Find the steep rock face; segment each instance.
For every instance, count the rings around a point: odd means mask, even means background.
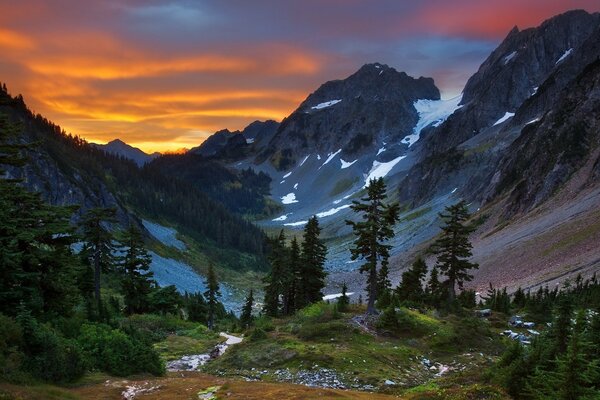
[[[506,191],[511,195],[506,203],[506,214],[509,216],[531,208],[545,201],[570,179],[573,173],[588,163],[597,167],[599,162],[597,149],[600,145],[600,59],[587,66],[579,76],[563,91],[553,107],[541,120],[525,125],[519,137],[509,147],[498,165],[496,174],[487,191],[490,196],[497,195]],[[598,174],[593,172],[580,177],[577,185],[579,189],[587,185],[598,183]]]
[[[411,134],[418,119],[418,114],[413,105],[419,99],[439,100],[440,96],[439,91],[431,78],[413,78],[388,66],[376,63],[363,66],[360,70],[346,79],[327,82],[309,96],[290,116],[283,120],[278,130],[263,153],[256,159],[259,163],[268,159],[279,170],[284,170],[295,164],[299,159],[307,154],[314,153],[326,155],[334,153],[340,149],[342,155],[356,158],[369,149],[373,150],[384,142],[388,142],[398,150],[407,148],[407,144],[401,142],[404,137]]]
[[[463,107],[423,143],[426,153],[438,153],[456,146],[494,124],[509,113],[513,113],[530,97],[535,94],[539,87],[556,68],[573,56],[573,52],[580,48],[597,28],[600,22],[600,14],[590,14],[582,10],[574,10],[557,16],[546,21],[538,27],[520,31],[515,27],[504,40],[491,54],[469,80],[464,88],[462,102]],[[580,65],[582,69],[586,64]]]
[[[515,28],[482,65],[480,69],[469,81],[463,95],[463,106],[437,128],[431,128],[420,143],[420,159],[406,175],[401,185],[400,200],[415,206],[456,187],[473,201],[488,202],[498,193],[489,191],[501,180],[498,164],[507,153],[516,150],[509,147],[513,141],[531,129],[530,124],[534,124],[546,114],[557,107],[556,103],[562,92],[568,90],[586,66],[600,56],[600,14],[589,14],[583,11],[572,11],[548,20],[539,27],[518,32]]]

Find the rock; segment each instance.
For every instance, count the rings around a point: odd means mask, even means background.
[[[395,385],[397,384],[393,381],[388,379],[389,380],[385,380],[384,384],[387,385]]]

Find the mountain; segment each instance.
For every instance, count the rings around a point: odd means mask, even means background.
[[[119,139],[115,139],[105,144],[92,144],[95,146],[103,150],[108,153],[123,157],[130,160],[134,161],[140,167],[144,165],[160,155],[160,153],[156,152],[151,154],[147,154],[138,148],[131,146],[124,142]]]
[[[416,79],[383,64],[376,63],[365,65],[346,79],[327,82],[310,95],[292,114],[283,120],[276,133],[265,150],[259,157],[259,162],[267,158],[279,171],[291,168],[308,153],[332,154],[339,150],[341,156],[354,157],[359,156],[370,150],[375,150],[385,142],[390,143],[390,151],[400,151],[408,146],[408,139],[402,142],[412,131],[419,118],[413,103],[419,100],[440,100],[440,94],[432,79],[423,77]]]
[[[600,15],[576,10],[552,17],[538,27],[521,30],[515,26],[468,81],[460,97],[442,100],[432,78],[414,78],[380,63],[367,64],[346,79],[327,82],[306,98],[291,115],[284,119],[261,152],[238,143],[237,158],[213,156],[231,168],[251,168],[272,177],[271,194],[284,208],[280,215],[259,222],[263,227],[301,229],[310,215],[318,215],[330,242],[328,262],[332,287],[348,281],[351,290],[361,290],[362,284],[349,257],[350,232],[343,220],[354,217],[348,206],[363,193],[366,182],[373,177],[385,177],[391,198],[400,201],[404,208],[393,244],[392,271],[394,282],[417,254],[426,254],[430,242],[439,231],[438,211],[462,198],[469,202],[479,228],[473,237],[475,258],[481,265],[472,286],[483,290],[490,281],[513,288],[521,284],[528,287],[561,280],[578,272],[589,275],[600,259],[600,250],[590,243],[600,239],[598,166],[597,61],[600,56]],[[559,256],[550,244],[557,245],[567,257]]]
[[[279,125],[276,121],[269,120],[265,121],[254,121],[241,131],[236,131],[232,132],[226,129],[218,131],[205,140],[201,145],[190,150],[189,153],[201,155],[205,157],[212,157],[221,160],[235,160],[246,157],[252,154],[257,154],[264,151],[269,142],[278,129]]]

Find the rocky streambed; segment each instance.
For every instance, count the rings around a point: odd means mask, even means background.
[[[207,363],[207,362],[220,356],[232,345],[237,344],[242,342],[244,338],[235,336],[222,332],[221,331],[220,336],[224,337],[226,340],[216,346],[208,353],[198,354],[186,355],[176,360],[173,360],[167,363],[166,367],[168,371],[195,371],[201,366]]]

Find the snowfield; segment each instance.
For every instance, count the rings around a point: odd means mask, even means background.
[[[338,293],[334,294],[324,295],[322,299],[325,301],[334,299],[338,298],[342,296],[342,293]],[[353,295],[355,293],[353,292],[347,292],[346,295],[349,296]]]
[[[513,51],[513,52],[504,57],[504,65],[506,65],[517,55],[517,51]]]
[[[569,48],[571,49],[566,50],[564,54],[556,61],[555,66],[563,61],[572,53],[573,49],[574,48]]]
[[[351,162],[347,162],[340,158],[341,165],[341,169],[345,169],[349,167],[358,161],[359,160],[355,160]]]
[[[285,204],[290,204],[297,203],[296,197],[295,193],[291,192],[293,193],[289,193],[281,198],[282,203]]]
[[[311,107],[311,109],[317,110],[329,107],[334,105],[342,101],[341,99],[335,99],[337,100],[332,100],[318,104],[318,105]]]
[[[443,123],[448,117],[461,107],[459,104],[462,98],[462,93],[461,95],[445,100],[433,100],[421,99],[416,101],[413,105],[419,115],[419,119],[413,130],[413,134],[406,136],[401,142],[409,145],[409,147],[419,140],[421,131],[425,128],[431,125],[437,127]],[[385,147],[379,150],[381,151],[385,151]]]
[[[329,153],[328,156],[328,157],[324,163],[319,167],[319,169],[326,165],[327,164],[337,156],[342,151],[340,148],[339,150],[333,153]]]
[[[515,114],[510,112],[506,112],[505,115],[495,122],[493,125],[494,126],[498,125],[506,121],[514,116]]]
[[[284,226],[289,226],[293,227],[302,226],[306,224],[307,224],[308,221],[306,220],[302,220],[304,221],[299,221],[291,223],[285,223]]]
[[[365,184],[362,188],[366,187],[371,180],[385,177],[394,167],[399,162],[407,156],[400,156],[386,163],[382,163],[377,161],[373,161],[373,165],[365,180]]]
[[[338,207],[329,209],[329,210],[319,213],[318,213],[315,215],[319,218],[321,218],[333,215],[342,210],[350,207],[350,205],[345,205]]]
[[[167,246],[173,247],[179,250],[185,251],[187,249],[185,244],[180,240],[176,238],[177,232],[174,228],[165,227],[159,224],[154,223],[150,221],[142,219],[142,223],[143,225],[153,237],[163,244]]]

